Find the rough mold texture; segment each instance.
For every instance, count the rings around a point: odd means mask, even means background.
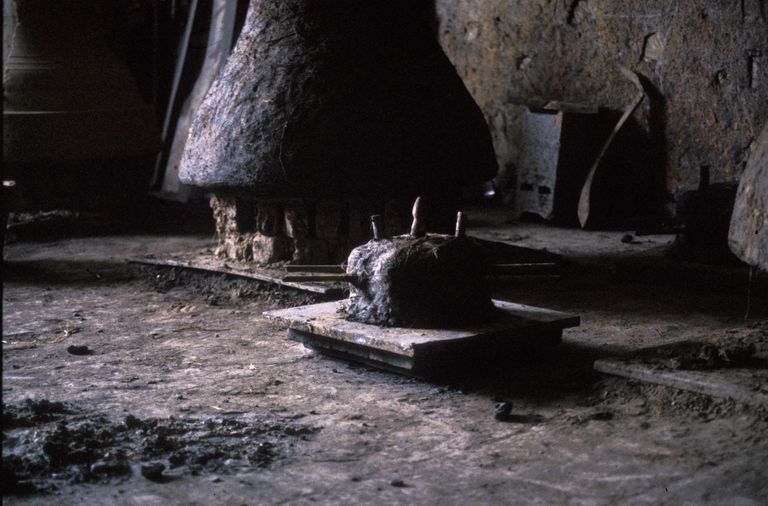
[[[348,259],[347,273],[358,277],[358,281],[351,283],[350,302],[346,308],[349,319],[368,323],[387,326],[437,326],[442,327],[472,323],[490,318],[493,314],[493,304],[483,281],[483,273],[488,267],[482,248],[470,239],[434,234],[429,234],[423,237],[400,236],[389,239],[371,241],[353,250]]]
[[[409,203],[405,201],[378,202],[374,200],[349,202],[302,199],[252,199],[226,194],[213,195],[210,202],[214,217],[218,242],[215,254],[219,257],[241,262],[251,262],[262,265],[289,262],[296,264],[316,264],[341,263],[346,259],[351,249],[366,242],[370,237],[370,215],[383,214],[386,222],[385,233],[393,235],[407,231],[412,216],[405,210]],[[443,230],[434,210],[429,209],[425,213],[425,221],[431,229]],[[438,210],[443,209],[438,203],[434,203]]]
[[[437,0],[440,42],[485,115],[492,132],[503,179],[514,177],[523,108],[517,104],[541,104],[550,100],[586,103],[619,110],[629,102],[636,89],[618,73],[617,64],[638,72],[649,97],[635,114],[637,122],[656,136],[665,150],[666,188],[672,194],[696,188],[700,165],[711,165],[713,182],[737,180],[743,170],[747,149],[768,118],[768,4],[763,0],[696,0],[681,2],[652,0]]]
[[[220,196],[212,196],[210,203],[213,213],[218,241],[218,246],[215,252],[217,256],[226,257],[235,260],[252,260],[252,247],[250,243],[253,235],[244,233],[246,229],[244,221],[252,219],[252,209],[233,198]]]
[[[296,264],[340,264],[345,261],[353,248],[371,239],[371,215],[381,215],[383,219],[383,235],[394,236],[410,231],[412,202],[400,199],[381,200],[374,198],[349,200],[252,198],[230,193],[212,195],[210,202],[214,217],[218,244],[215,254],[220,257],[241,262],[251,262],[264,265],[285,262]],[[428,198],[422,214],[422,222],[426,229],[444,233],[454,228],[457,202],[452,199]]]
[[[223,72],[212,85],[192,125],[180,172],[182,182],[209,188],[236,190],[251,195],[289,196],[392,195],[443,194],[458,186],[492,179],[497,169],[491,140],[481,112],[437,42],[434,2],[423,0],[376,0],[361,2],[354,0],[252,0],[242,33]]]
[[[756,142],[739,185],[729,233],[729,244],[732,251],[742,260],[749,264],[768,271],[768,125],[762,133]]]
[[[263,265],[272,264],[289,260],[293,257],[294,241],[280,234],[283,216],[280,206],[272,202],[255,204],[250,201],[229,196],[213,196],[210,201],[213,212],[218,240],[218,246],[215,251],[216,256],[244,262],[252,262]]]

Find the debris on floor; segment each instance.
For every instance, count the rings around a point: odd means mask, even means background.
[[[110,415],[87,413],[75,405],[49,401],[27,399],[24,403],[3,405],[3,436],[2,471],[3,495],[55,491],[68,484],[83,483],[105,483],[131,476],[138,465],[141,476],[159,483],[189,475],[231,474],[244,470],[263,468],[290,457],[294,447],[318,432],[319,428],[267,417],[202,417],[139,418],[129,414],[121,421],[114,421]]]
[[[724,336],[711,342],[683,342],[670,345],[648,348],[621,358],[597,360],[594,368],[600,372],[720,397],[728,397],[750,404],[768,406],[768,334],[765,322],[756,322],[749,327]]]
[[[73,355],[77,355],[81,356],[90,355],[95,352],[86,345],[71,345],[67,347],[67,352]]]
[[[617,496],[648,502],[725,502],[736,496],[753,505],[768,495],[761,466],[768,449],[766,407],[593,372],[593,362],[613,356],[627,356],[640,349],[702,339],[700,344],[755,343],[757,360],[763,358],[760,341],[745,340],[766,330],[757,321],[743,322],[743,299],[712,293],[615,279],[609,269],[578,271],[552,283],[525,277],[504,287],[503,298],[582,314],[581,326],[564,330],[562,343],[536,359],[517,355],[448,381],[436,384],[328,359],[285,337],[285,329],[260,316],[265,311],[319,302],[228,277],[176,271],[135,272],[123,260],[140,254],[173,255],[171,248],[194,250],[202,241],[131,236],[7,245],[3,299],[3,411],[18,421],[4,425],[4,483],[16,483],[17,492],[2,499],[12,505],[124,504],[140,500],[162,504],[339,502],[341,492],[352,501],[429,503],[464,496],[483,504],[502,501],[607,504]],[[538,248],[575,247],[578,234],[535,233]],[[654,244],[624,245],[616,233],[597,246],[617,248],[637,256]],[[668,370],[677,374],[760,373],[757,369],[727,368],[715,370]],[[766,318],[762,295],[753,294],[752,318]],[[65,352],[68,345],[87,345],[95,355],[77,356]],[[191,451],[174,467],[173,441]],[[68,325],[81,331],[61,342],[51,341]],[[509,414],[496,421],[494,403],[510,402]],[[51,463],[43,448],[45,441],[58,460]],[[277,432],[254,433],[270,422]],[[93,439],[94,452],[88,452],[84,439]],[[304,434],[294,432],[321,427],[322,431]],[[406,487],[390,486],[391,480],[402,480]]]

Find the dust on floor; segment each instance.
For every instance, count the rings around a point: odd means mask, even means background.
[[[13,471],[17,488],[3,493],[8,504],[143,504],[400,503],[650,504],[711,503],[765,504],[768,494],[764,465],[768,454],[768,416],[764,410],[674,390],[597,376],[590,368],[595,358],[632,352],[640,348],[686,341],[705,341],[755,332],[755,320],[767,318],[768,304],[753,301],[752,322],[743,322],[743,301],[707,293],[616,283],[609,278],[521,281],[503,293],[512,300],[582,314],[582,326],[568,331],[560,350],[540,362],[511,361],[440,386],[323,358],[287,339],[284,331],[259,316],[265,310],[306,301],[219,281],[193,282],[183,277],[153,281],[123,264],[125,256],[189,247],[183,238],[124,237],[15,244],[5,248],[3,308],[3,484]],[[71,346],[87,346],[92,353],[76,355],[66,351]]]

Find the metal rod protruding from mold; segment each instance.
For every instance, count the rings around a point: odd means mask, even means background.
[[[466,237],[466,232],[467,218],[464,212],[458,211],[455,228],[455,238],[462,238]]]
[[[422,222],[421,201],[421,197],[417,197],[415,201],[412,209],[412,213],[413,219],[410,234],[413,237],[421,237],[425,235],[425,231],[423,229]]]
[[[383,238],[383,234],[382,219],[381,215],[377,214],[371,216],[371,228],[373,240],[379,240]]]

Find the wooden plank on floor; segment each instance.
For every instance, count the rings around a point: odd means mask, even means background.
[[[264,312],[265,317],[288,327],[291,337],[319,350],[341,353],[351,358],[362,357],[366,363],[377,362],[398,368],[413,371],[424,370],[433,366],[435,362],[453,363],[475,359],[484,353],[492,355],[496,352],[522,351],[555,345],[559,342],[562,329],[579,325],[579,317],[561,312],[502,301],[493,301],[499,311],[499,316],[487,322],[459,327],[443,329],[408,327],[384,327],[347,320],[343,308],[345,300]]]
[[[163,267],[173,267],[203,272],[221,274],[248,279],[321,295],[328,299],[338,299],[343,297],[345,292],[344,288],[338,284],[333,285],[326,283],[297,282],[285,281],[281,278],[287,274],[278,269],[270,269],[255,267],[245,269],[231,266],[225,262],[215,259],[203,259],[145,258],[129,258],[129,263]]]
[[[706,395],[725,398],[731,398],[737,401],[753,405],[768,406],[768,390],[764,390],[768,384],[768,369],[746,369],[684,370],[665,369],[646,364],[615,359],[604,359],[595,361],[594,368],[598,372],[694,392]]]

